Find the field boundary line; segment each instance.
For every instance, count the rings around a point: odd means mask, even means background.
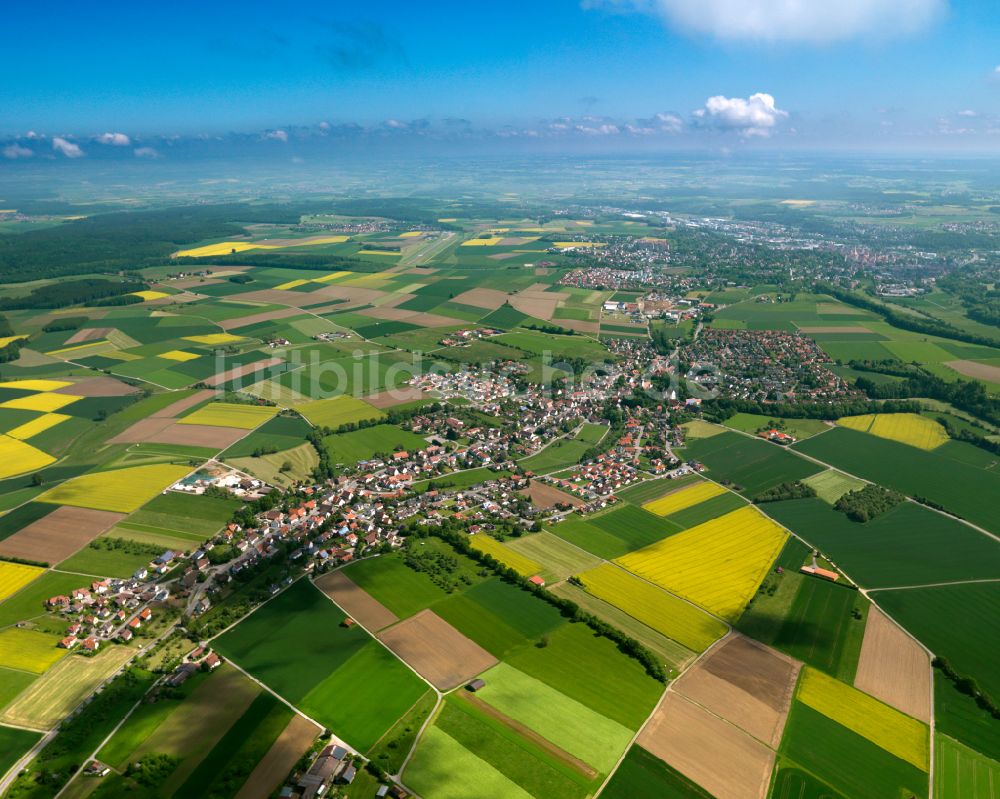
[[[869,593],[885,591],[914,590],[918,589],[940,587],[944,587],[956,585],[972,584],[995,583],[1000,582],[1000,577],[996,578],[984,578],[952,581],[913,585],[882,587],[866,589]]]

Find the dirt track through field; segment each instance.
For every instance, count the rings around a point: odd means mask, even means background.
[[[334,571],[321,576],[315,580],[315,585],[349,615],[370,631],[377,631],[398,621],[398,617],[355,583],[342,571]]]
[[[401,658],[439,690],[450,690],[489,668],[498,662],[496,658],[431,611],[425,610],[412,617],[379,633],[378,637]]]
[[[675,690],[773,748],[779,745],[801,663],[736,633],[716,648],[675,683]]]
[[[775,755],[770,749],[732,725],[693,703],[675,691],[671,691],[638,737],[637,743],[707,790],[718,799],[762,799],[766,794]]]
[[[63,506],[0,542],[0,555],[55,565],[69,557],[98,536],[125,518],[125,514],[89,509]]]
[[[907,714],[925,722],[930,723],[930,685],[931,675],[928,655],[918,644],[876,608],[872,607],[868,616],[854,685],[858,688]]]
[[[295,715],[250,774],[243,786],[236,795],[235,799],[267,799],[291,771],[301,755],[308,749],[321,732],[317,725],[299,715]]]

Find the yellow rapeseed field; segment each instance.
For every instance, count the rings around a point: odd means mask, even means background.
[[[809,667],[804,667],[796,696],[800,701],[900,758],[925,771],[929,768],[929,730],[925,724],[836,679]]]
[[[227,344],[242,341],[243,337],[228,333],[217,333],[213,334],[190,336],[184,337],[184,339],[196,343],[208,345]]]
[[[475,548],[493,557],[508,567],[513,569],[523,576],[528,577],[539,574],[543,570],[543,566],[537,562],[519,553],[486,534],[481,533],[469,537],[469,542]]]
[[[366,249],[359,251],[359,255],[371,255],[394,256],[400,256],[402,252],[391,250],[383,250]]]
[[[304,285],[312,281],[301,279],[297,279],[273,287],[277,290],[289,290]]]
[[[610,563],[606,563],[578,575],[587,592],[613,605],[642,623],[696,652],[701,652],[728,631],[726,625],[698,608]]]
[[[948,434],[942,425],[935,421],[914,413],[895,413],[844,417],[837,421],[838,425],[902,443],[926,450],[932,450],[945,443],[949,440]]]
[[[463,242],[461,246],[465,247],[470,246],[493,246],[499,243],[503,238],[499,236],[492,236],[489,238],[475,238]]]
[[[0,348],[5,347],[14,341],[26,338],[28,337],[25,335],[12,335],[14,336],[0,337]]]
[[[64,656],[68,654],[68,650],[58,648],[59,637],[36,631],[10,627],[0,631],[0,666],[41,674]]]
[[[184,362],[196,359],[202,356],[198,355],[200,354],[187,352],[183,350],[172,350],[159,354],[158,357],[179,362]]]
[[[145,301],[160,299],[170,296],[168,293],[164,292],[149,290],[131,292],[132,295],[140,297]]]
[[[250,242],[243,242],[226,241],[175,252],[172,257],[203,257],[225,255],[234,252],[241,252],[259,248],[268,249],[268,246]]]
[[[22,441],[26,440],[58,424],[67,420],[72,417],[67,415],[56,413],[47,413],[21,425],[7,432],[6,435]]]
[[[235,428],[249,430],[254,428],[274,416],[278,411],[278,407],[239,404],[237,403],[211,402],[177,421],[181,424],[205,425]]]
[[[39,379],[25,379],[23,380],[17,380],[0,382],[0,388],[10,388],[31,391],[52,391],[72,385],[71,382],[66,381]]]
[[[131,513],[191,471],[190,467],[171,464],[153,464],[135,467],[85,474],[67,481],[39,496],[36,501],[124,513]]]
[[[726,492],[724,488],[714,483],[704,481],[689,486],[647,503],[641,507],[660,516],[666,516],[695,505]]]
[[[41,392],[34,394],[20,397],[0,403],[0,407],[46,412],[54,411],[83,398],[79,396],[46,392]]]
[[[44,568],[0,561],[0,601],[12,595],[44,573]]]
[[[115,346],[112,342],[102,339],[46,352],[47,355],[54,356],[85,357],[101,354],[105,354],[105,351],[111,351],[115,350]]]
[[[50,455],[24,442],[6,435],[0,435],[0,479],[23,473],[33,472],[53,463],[56,459]]]
[[[316,278],[314,278],[312,282],[323,283],[331,282],[355,273],[348,271],[338,271]]]
[[[571,248],[602,248],[607,246],[606,243],[596,242],[575,242],[572,241],[568,242],[555,242],[555,247],[562,249]]]
[[[408,231],[400,234],[399,238],[411,238],[418,237],[424,235],[424,231]]]
[[[734,620],[739,616],[763,579],[787,539],[788,533],[753,507],[745,507],[667,538],[616,560],[624,568],[693,602],[725,619]]]
[[[440,223],[452,223],[457,221],[457,218],[452,217],[449,217],[445,218],[439,218],[437,221]]]

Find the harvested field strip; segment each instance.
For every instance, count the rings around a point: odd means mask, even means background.
[[[765,796],[775,754],[763,744],[672,690],[667,695],[636,741],[642,747],[708,791],[718,799],[761,799]]]
[[[535,534],[511,539],[505,544],[508,548],[537,563],[542,565],[541,575],[548,581],[556,582],[602,564],[600,559],[546,531]]]
[[[625,727],[593,711],[542,682],[526,675],[505,663],[500,663],[483,675],[486,685],[477,694],[483,701],[524,725],[557,746],[603,773],[609,773],[632,738],[632,732]]]
[[[678,534],[616,560],[626,569],[706,608],[723,618],[734,619],[739,616],[784,545],[787,533],[753,507],[746,507]]]
[[[469,541],[474,548],[491,556],[508,567],[513,569],[523,576],[533,576],[544,570],[541,564],[498,541],[487,534],[478,534],[470,537]]]
[[[653,653],[669,669],[680,671],[694,658],[695,652],[650,627],[611,604],[568,582],[564,582],[549,588],[552,593],[574,602],[585,611],[592,614],[637,640]]]
[[[798,700],[879,746],[899,758],[925,771],[929,764],[929,733],[926,725],[847,685],[808,666],[803,672],[797,695]]]
[[[0,722],[44,730],[50,729],[60,722],[98,686],[132,658],[136,650],[123,646],[106,645],[99,653],[92,657],[73,656],[64,658],[57,663],[7,707],[0,718]]]
[[[854,683],[855,687],[873,696],[903,712],[926,723],[930,723],[931,671],[928,655],[920,645],[876,608],[872,608],[869,613]]]
[[[253,769],[243,786],[236,795],[235,799],[268,799],[274,789],[292,770],[298,760],[311,745],[322,731],[317,725],[301,716],[296,714]]]
[[[467,681],[479,673],[496,664],[496,658],[461,633],[430,610],[424,610],[412,617],[383,631],[378,637],[399,657],[439,690],[449,690]]]
[[[587,592],[613,605],[634,618],[695,652],[701,652],[728,631],[725,624],[690,604],[612,564],[605,564],[579,575]]]
[[[338,570],[323,575],[315,580],[315,585],[351,616],[370,631],[377,631],[398,621],[398,617],[352,581],[343,570]]]
[[[123,514],[64,506],[58,508],[38,521],[29,524],[20,531],[0,543],[0,555],[39,562],[57,563],[69,557],[124,518]]]
[[[1000,762],[988,758],[945,735],[939,734],[935,736],[935,747],[934,796],[938,799],[1000,799]]]
[[[726,492],[724,488],[714,483],[706,481],[688,486],[651,502],[644,504],[643,508],[659,516],[666,516],[695,505]]]
[[[19,591],[44,573],[44,569],[26,565],[0,561],[0,600],[5,599]]]
[[[907,413],[894,413],[844,417],[837,421],[838,425],[926,450],[932,450],[949,441],[948,434],[938,422],[917,414]]]

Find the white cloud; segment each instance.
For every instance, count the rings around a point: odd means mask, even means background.
[[[33,140],[45,138],[44,134],[39,134],[33,130],[29,130],[26,134],[26,138]]]
[[[321,121],[318,126],[321,130],[325,131],[329,131],[331,127],[330,123],[326,121]]]
[[[408,127],[407,123],[396,119],[389,119],[384,122],[386,127],[394,129],[404,129]]]
[[[156,149],[146,146],[148,147],[139,147],[134,150],[134,155],[139,158],[146,158],[155,159],[161,157],[161,155]]]
[[[288,142],[288,133],[284,130],[278,129],[276,130],[268,131],[264,134],[264,138],[266,139],[284,142]]]
[[[21,146],[16,143],[4,147],[3,154],[5,158],[12,160],[31,157],[35,154],[31,149]]]
[[[630,8],[642,12],[659,14],[671,25],[696,34],[704,34],[720,39],[743,41],[772,41],[829,42],[868,36],[878,38],[905,36],[926,29],[948,10],[948,0],[585,0],[585,5],[609,8]]]
[[[96,141],[102,144],[116,146],[129,146],[131,143],[129,136],[123,133],[117,132],[107,132],[96,137]]]
[[[574,127],[576,131],[585,135],[592,136],[605,136],[616,135],[620,133],[620,128],[616,125],[608,123],[593,125],[583,125],[579,124]]]
[[[77,145],[61,137],[54,137],[52,141],[52,146],[54,150],[61,153],[68,158],[78,158],[84,155],[83,150]]]
[[[976,111],[968,109],[964,110],[958,111],[958,115],[964,117],[977,117],[978,115]]]
[[[719,95],[708,98],[704,107],[693,112],[696,122],[706,126],[736,132],[745,137],[768,137],[782,121],[788,117],[788,113],[776,107],[774,97],[766,93],[756,93],[747,98],[729,98]]]

